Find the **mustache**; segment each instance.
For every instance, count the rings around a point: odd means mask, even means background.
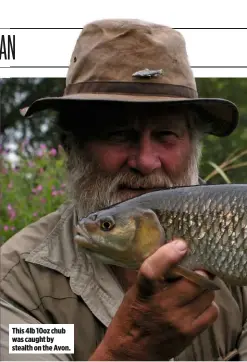
[[[102,170],[100,166],[91,159],[89,159],[83,154],[72,149],[70,156],[67,160],[67,193],[71,201],[75,203],[78,213],[82,217],[100,209],[122,201],[129,195],[127,189],[150,189],[161,189],[198,183],[198,171],[196,158],[192,157],[177,173],[175,169],[168,172],[162,169],[156,169],[150,174],[144,175],[133,169],[124,170],[120,170],[116,173],[110,173]]]
[[[161,188],[165,187],[170,186],[172,182],[171,178],[166,175],[165,173],[161,172],[156,172],[158,173],[148,175],[146,176],[141,176],[134,174],[127,173],[125,174],[120,174],[115,181],[115,185],[117,184],[118,188],[122,189],[124,188],[145,189]]]

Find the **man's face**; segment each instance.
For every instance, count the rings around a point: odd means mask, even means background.
[[[188,112],[173,109],[167,110],[161,109],[161,106],[131,106],[115,108],[115,115],[112,110],[108,113],[106,108],[101,116],[102,120],[92,120],[91,126],[86,134],[81,135],[84,141],[80,142],[80,135],[76,131],[77,146],[73,147],[68,160],[69,172],[69,189],[77,203],[82,217],[96,210],[158,188],[196,184],[198,180],[197,157],[194,143],[191,138],[188,127]]]

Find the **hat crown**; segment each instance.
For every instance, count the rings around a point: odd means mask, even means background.
[[[132,82],[156,83],[186,87],[196,91],[196,84],[189,63],[184,38],[179,32],[169,27],[138,20],[112,19],[97,21],[87,24],[81,32],[72,54],[66,81],[66,86],[88,82],[122,82],[127,83]],[[163,71],[157,74],[146,76],[133,77],[133,74],[144,70],[145,68],[151,72],[161,70]],[[73,93],[73,91],[67,91],[67,95]]]
[[[138,20],[113,19],[97,21],[87,24],[81,32],[72,54],[66,81],[66,86],[63,97],[47,97],[36,100],[31,106],[22,110],[22,114],[27,117],[38,111],[49,108],[60,111],[67,107],[71,107],[79,102],[95,107],[95,102],[110,102],[109,107],[112,102],[130,102],[139,104],[150,103],[161,103],[165,105],[186,106],[190,107],[207,125],[209,133],[219,136],[229,135],[236,127],[238,120],[238,111],[236,105],[226,100],[210,98],[198,98],[195,80],[189,64],[184,38],[179,32],[169,27]]]

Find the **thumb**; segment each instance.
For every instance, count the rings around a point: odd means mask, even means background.
[[[183,258],[187,251],[187,245],[185,241],[180,239],[178,239],[167,243],[160,248],[154,253],[144,261],[139,270],[137,283],[138,291],[139,296],[144,299],[150,297],[155,291],[159,281],[164,278],[171,268],[179,262]]]

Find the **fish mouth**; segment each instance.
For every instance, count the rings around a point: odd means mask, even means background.
[[[81,225],[76,225],[75,228],[75,235],[74,240],[81,246],[87,249],[92,250],[96,249],[96,245],[94,245],[94,242],[86,230],[83,224]]]

